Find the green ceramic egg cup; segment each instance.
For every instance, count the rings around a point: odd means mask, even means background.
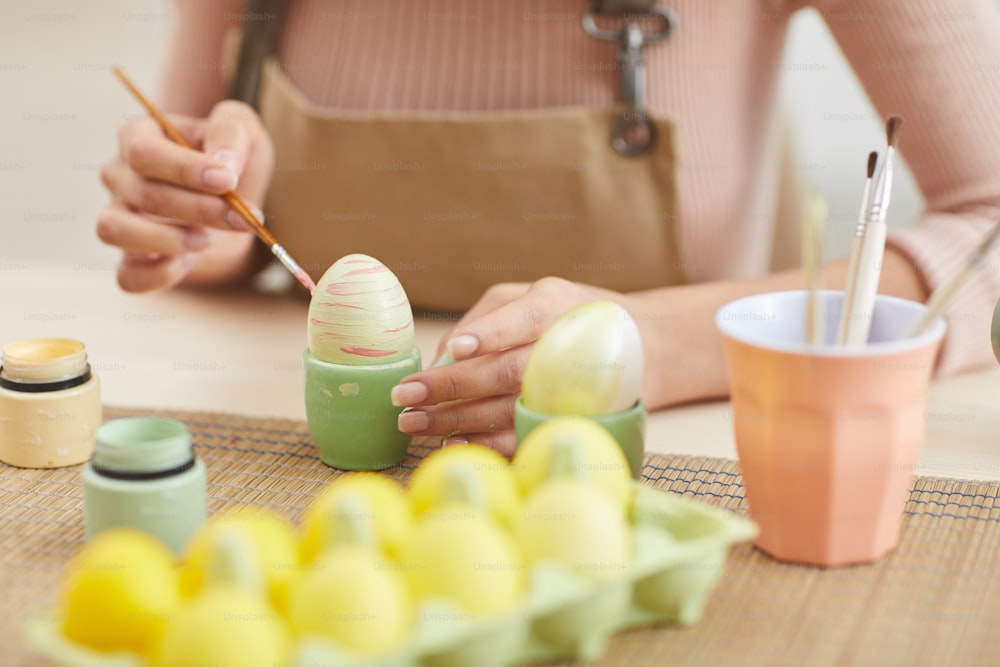
[[[402,378],[421,369],[420,351],[415,346],[408,356],[401,360],[385,364],[351,366],[326,362],[315,357],[308,349],[304,352],[306,412],[309,429],[317,446],[320,458],[326,465],[343,470],[379,470],[399,464],[405,456],[411,437],[397,429],[397,420],[402,408],[391,405],[390,392]]]
[[[630,467],[632,478],[637,481],[640,477],[643,465],[646,410],[644,402],[640,398],[631,409],[606,415],[586,417],[607,429],[619,444],[623,451]],[[518,396],[515,405],[515,431],[517,443],[521,443],[531,430],[543,423],[555,418],[554,416],[532,410],[524,405],[522,397]]]
[[[445,600],[427,600],[420,608],[416,628],[407,644],[392,654],[369,659],[338,651],[327,643],[304,641],[296,647],[292,667],[374,667],[387,665],[421,667],[500,667],[519,663],[566,658],[584,661],[598,658],[604,653],[608,640],[616,631],[633,626],[669,623],[692,625],[700,619],[706,602],[723,571],[729,547],[757,536],[757,524],[717,508],[634,482],[634,497],[630,519],[635,549],[631,567],[620,576],[596,582],[580,578],[562,564],[542,564],[532,569],[529,590],[521,606],[509,614],[486,619],[474,618]],[[100,654],[71,643],[59,633],[60,619],[35,614],[29,621],[26,632],[32,646],[61,665],[80,667],[96,663],[111,667],[151,667],[134,656]]]

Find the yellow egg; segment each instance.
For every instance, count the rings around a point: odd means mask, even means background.
[[[187,601],[167,623],[153,663],[161,667],[179,667],[183,665],[211,665],[215,667],[271,667],[285,664],[290,655],[290,638],[283,620],[268,602],[265,567],[253,543],[253,533],[244,529],[232,518],[215,528],[216,533],[205,553],[205,580],[202,588],[193,599]]]
[[[642,342],[636,323],[623,307],[608,301],[596,301],[581,305],[567,312],[546,330],[535,344],[526,364],[522,380],[522,400],[527,408],[544,414],[594,416],[624,411],[634,406],[639,398],[642,384],[643,360]]]
[[[531,564],[547,561],[561,562],[580,577],[595,580],[622,577],[627,571],[631,560],[632,548],[631,533],[621,506],[592,484],[574,479],[566,478],[550,481],[538,489],[527,499],[515,528],[515,534],[526,561]]]
[[[168,624],[154,663],[160,667],[200,666],[224,667],[273,667],[287,664],[290,651],[290,640],[288,631],[280,617],[264,600],[260,595],[231,584],[211,585],[185,605]]]
[[[363,516],[357,518],[371,524],[377,545],[392,557],[397,553],[400,545],[412,528],[411,509],[401,486],[391,478],[374,473],[349,473],[339,477],[329,484],[310,506],[303,520],[299,550],[302,562],[307,564],[313,562],[327,545],[328,539],[338,537],[330,533],[331,520],[345,501],[353,498],[362,501],[365,508]]]
[[[262,574],[271,604],[279,611],[285,610],[289,583],[299,566],[295,532],[291,525],[267,510],[251,507],[241,507],[213,517],[197,531],[187,545],[180,571],[181,590],[186,597],[193,597],[204,587],[211,554],[217,546],[220,535],[234,529],[244,535],[258,571]]]
[[[330,548],[293,585],[289,601],[289,621],[294,633],[303,638],[314,636],[322,637],[352,652],[371,654],[391,651],[405,640],[413,626],[413,607],[407,583],[398,571],[399,566],[381,557],[375,550],[357,544]]]
[[[582,417],[563,417],[552,419],[534,428],[519,445],[510,468],[522,493],[526,496],[542,485],[551,477],[568,476],[589,481],[601,488],[620,506],[627,507],[632,495],[632,479],[628,462],[619,444],[606,429],[593,421]],[[554,465],[553,454],[560,447],[572,447],[578,449],[571,460],[562,465]]]
[[[160,639],[167,618],[176,612],[181,600],[171,550],[150,535],[131,529],[118,528],[107,530],[94,537],[70,563],[62,584],[60,605],[64,616],[63,633],[72,641],[105,652],[126,651],[147,655]]]
[[[446,481],[451,473],[458,468],[470,469],[474,478],[473,491],[482,494],[486,509],[506,525],[510,524],[517,511],[520,500],[516,483],[512,475],[508,461],[496,451],[481,445],[471,444],[445,447],[435,451],[422,461],[414,473],[409,484],[409,494],[415,515],[419,517],[450,500],[447,496],[449,487]]]
[[[525,592],[526,574],[520,554],[512,539],[489,514],[464,503],[454,503],[437,508],[422,519],[403,548],[400,559],[403,571],[418,598],[441,597],[449,599],[471,615],[486,616],[508,612],[519,604]]]

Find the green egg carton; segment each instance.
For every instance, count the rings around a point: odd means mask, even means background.
[[[706,602],[723,571],[729,546],[756,537],[758,527],[752,521],[704,504],[635,483],[630,522],[633,530],[634,556],[630,568],[620,576],[596,581],[582,579],[561,563],[539,563],[532,569],[526,599],[515,612],[491,618],[474,618],[446,600],[428,600],[421,606],[415,630],[407,644],[389,655],[361,658],[320,640],[301,641],[296,647],[291,663],[292,667],[493,667],[560,658],[592,660],[602,656],[609,638],[618,630],[643,625],[671,623],[690,625],[700,620]],[[149,663],[134,655],[100,653],[70,642],[59,633],[60,619],[54,614],[36,614],[28,622],[25,633],[29,644],[58,664],[73,667],[98,664],[107,667],[149,667]]]
[[[103,667],[149,667],[149,663],[142,657],[128,652],[102,652],[73,642],[65,637],[60,631],[62,624],[62,618],[57,612],[40,612],[29,616],[24,627],[26,644],[56,664],[68,667],[79,667],[99,665]]]
[[[723,570],[730,545],[755,538],[758,530],[754,522],[717,508],[635,483],[631,518],[635,548],[632,566],[619,577],[596,581],[582,579],[561,563],[540,563],[532,569],[527,599],[514,613],[487,619],[473,618],[446,600],[429,600],[422,606],[414,635],[408,644],[393,654],[363,660],[320,640],[301,643],[292,664],[296,667],[467,667],[493,667],[564,658],[586,661],[601,657],[611,636],[617,631],[636,626],[670,623],[690,626],[700,619],[706,603]]]

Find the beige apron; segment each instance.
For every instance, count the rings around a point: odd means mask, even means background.
[[[561,108],[459,113],[333,111],[313,106],[285,75],[273,58],[265,63],[260,99],[261,116],[276,146],[276,170],[265,209],[269,226],[282,244],[315,279],[342,255],[359,251],[377,257],[398,275],[416,310],[459,311],[469,308],[493,283],[533,280],[549,275],[623,291],[683,283],[677,231],[678,222],[672,121],[653,116],[658,141],[650,151],[639,157],[620,156],[610,145],[611,126],[621,108]]]

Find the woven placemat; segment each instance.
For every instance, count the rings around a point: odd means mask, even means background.
[[[723,579],[713,594],[702,620],[696,626],[637,629],[617,634],[603,659],[592,664],[616,667],[650,665],[736,666],[915,665],[999,665],[1000,653],[1000,483],[917,478],[907,506],[901,543],[895,552],[875,565],[829,570],[780,564],[745,544],[734,547]],[[4,667],[46,664],[24,647],[19,631],[26,614],[53,605],[56,584],[67,561],[83,544],[80,466],[47,471],[18,469],[0,464],[0,662]],[[210,512],[245,504],[267,507],[295,523],[322,487],[339,474],[319,462],[304,422],[214,414],[107,409],[106,418],[153,413],[185,421],[193,434],[197,452],[208,467]],[[643,479],[648,484],[743,514],[747,511],[736,461],[702,457],[647,455]],[[403,481],[432,447],[414,444],[404,464],[385,472]]]

